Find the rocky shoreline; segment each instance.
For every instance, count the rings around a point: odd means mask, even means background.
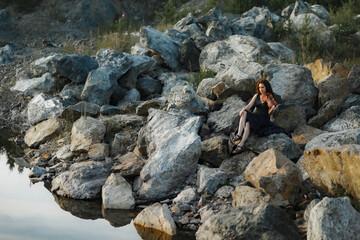
[[[309,14],[312,25],[322,27],[324,41],[330,41],[331,28],[326,26],[321,18],[326,19],[326,9],[310,6],[300,0],[286,8],[279,17],[265,8],[255,7],[240,16],[224,15],[217,7],[197,19],[190,14],[163,33],[151,27],[141,27],[140,42],[133,47],[131,54],[103,48],[94,56],[62,53],[56,50],[43,51],[35,58],[22,58],[23,63],[7,48],[0,51],[4,60],[0,72],[15,74],[16,83],[3,78],[1,93],[1,125],[7,128],[11,126],[20,135],[13,141],[26,146],[24,160],[32,170],[29,176],[33,182],[42,181],[50,182],[52,192],[62,197],[81,200],[101,198],[104,209],[143,209],[134,220],[135,225],[158,230],[168,235],[175,235],[178,228],[194,230],[198,239],[359,239],[360,159],[360,66],[355,66],[349,71],[339,64],[332,65],[319,61],[305,67],[289,62],[294,56],[294,52],[282,43],[268,41],[273,33],[273,28],[282,18],[289,19],[300,26],[305,20],[305,14]],[[272,120],[292,133],[292,140],[284,134],[276,134],[261,138],[251,135],[245,145],[246,151],[234,156],[230,155],[227,143],[229,134],[236,129],[240,110],[254,93],[256,83],[265,73],[279,99],[280,115],[274,116]],[[193,76],[188,70],[211,69],[215,77],[203,79],[197,86],[189,84]]]

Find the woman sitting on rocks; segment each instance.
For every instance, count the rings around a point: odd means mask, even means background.
[[[237,133],[232,140],[234,142],[241,140],[236,147],[232,152],[234,154],[241,153],[244,149],[244,144],[248,137],[251,129],[257,137],[261,137],[266,136],[277,133],[286,133],[291,139],[291,134],[286,130],[276,125],[270,121],[270,115],[277,109],[277,104],[273,96],[274,94],[271,87],[270,82],[264,79],[258,81],[256,88],[256,93],[248,104],[239,112],[240,118],[239,125]],[[250,109],[255,106],[256,107],[254,112],[250,112]]]

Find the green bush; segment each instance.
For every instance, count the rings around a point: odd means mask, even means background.
[[[169,0],[163,4],[159,11],[155,11],[156,21],[158,25],[163,25],[174,24],[179,20],[184,17],[190,12],[192,11],[188,10],[185,10],[179,11],[179,7],[183,4],[189,1],[190,0]]]
[[[216,74],[215,72],[209,69],[202,69],[198,72],[193,72],[190,76],[189,80],[188,80],[191,86],[195,89],[197,88],[197,87],[203,79],[209,78],[213,78]]]

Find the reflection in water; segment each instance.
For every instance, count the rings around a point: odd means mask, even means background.
[[[185,230],[180,231],[179,232],[177,228],[177,234],[173,236],[167,234],[158,230],[149,228],[145,228],[139,225],[134,224],[135,227],[137,232],[141,237],[142,239],[147,240],[195,240],[195,232],[193,231],[183,231]]]
[[[136,229],[138,233],[142,238],[142,239],[151,240],[172,240],[173,238],[172,236],[158,230],[149,228],[145,228],[139,225],[134,224]]]
[[[112,226],[117,227],[121,227],[130,224],[132,220],[136,216],[138,212],[129,210],[113,210],[103,209],[101,199],[93,200],[77,200],[65,197],[59,196],[53,193],[53,196],[57,204],[64,210],[79,218],[85,219],[89,219],[93,220],[103,218],[107,220]]]

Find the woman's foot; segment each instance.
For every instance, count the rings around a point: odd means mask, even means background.
[[[240,140],[241,140],[241,136],[237,134],[232,138],[233,143],[234,142]]]
[[[232,151],[232,154],[238,154],[244,151],[244,147],[240,145],[236,145],[238,146]]]

